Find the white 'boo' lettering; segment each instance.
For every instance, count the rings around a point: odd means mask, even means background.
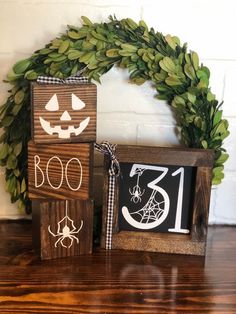
[[[65,175],[66,184],[70,190],[75,191],[79,190],[80,187],[82,182],[82,173],[83,173],[82,169],[82,165],[79,159],[74,157],[67,161],[66,165],[64,170],[63,164],[61,160],[58,156],[52,156],[48,161],[46,165],[46,177],[47,181],[51,188],[55,189],[59,189],[62,185],[63,181]],[[34,157],[35,187],[38,188],[42,186],[45,182],[45,176],[43,170],[39,167],[40,161],[40,157],[36,154]],[[50,178],[49,173],[50,164],[52,160],[57,160],[59,163],[61,171],[60,180],[59,184],[57,186],[53,185]],[[78,185],[76,187],[72,187],[68,177],[68,168],[70,164],[72,161],[76,161],[78,163],[80,171],[78,171],[78,175],[79,179]],[[41,175],[42,180],[39,183],[38,174],[38,170]]]

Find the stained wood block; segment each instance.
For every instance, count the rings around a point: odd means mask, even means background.
[[[69,200],[61,201],[57,200],[49,201],[41,201],[37,200],[32,202],[33,234],[33,242],[36,252],[40,255],[41,259],[50,259],[73,256],[87,254],[92,254],[93,225],[93,200]]]
[[[89,199],[92,194],[92,180],[93,158],[93,143],[61,144],[42,144],[36,145],[31,141],[28,146],[28,183],[29,197],[32,199],[46,199],[50,198],[59,199]]]
[[[96,141],[96,113],[97,89],[95,84],[65,85],[67,84],[59,85],[33,83],[31,87],[32,119],[32,138],[35,143],[51,143],[86,142]]]

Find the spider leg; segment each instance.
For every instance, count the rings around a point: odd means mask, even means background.
[[[51,231],[50,226],[49,224],[48,229],[49,233],[53,235],[55,237],[63,235],[61,234],[63,233],[59,233],[55,234]]]
[[[73,241],[73,239],[75,239],[78,245],[79,241],[79,239],[73,235],[70,235],[69,238],[70,238],[72,242],[70,246],[72,245]]]
[[[129,190],[130,195],[133,195],[134,193],[130,187]],[[133,188],[134,190],[134,187]]]
[[[142,193],[139,195],[142,196],[144,194],[145,190],[145,188]]]
[[[79,233],[80,229],[81,230],[83,226],[83,220],[81,220],[81,224],[78,230],[76,231],[72,230],[70,233],[70,234],[74,234]]]
[[[62,236],[59,238],[58,239],[55,243],[54,246],[57,247],[58,242],[63,240],[61,239],[65,237]]]
[[[63,242],[65,238],[66,238],[68,237],[63,236],[60,242],[63,247],[68,248],[68,246],[64,245],[64,243]],[[69,238],[70,238],[70,237],[69,236]]]

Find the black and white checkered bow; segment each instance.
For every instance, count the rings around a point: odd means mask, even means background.
[[[60,79],[60,78],[44,76],[38,76],[37,81],[38,83],[43,84],[85,84],[89,83],[89,82],[88,78],[76,75],[77,76],[71,76],[65,79]]]
[[[115,188],[115,178],[120,175],[120,166],[118,160],[116,159],[115,152],[116,145],[112,144],[108,142],[103,142],[100,144],[95,143],[95,149],[96,149],[102,153],[109,156],[111,162],[109,168],[109,176],[108,197],[108,205],[107,203],[108,210],[107,215],[106,236],[106,249],[111,249],[112,247],[112,236],[113,214],[114,210]]]

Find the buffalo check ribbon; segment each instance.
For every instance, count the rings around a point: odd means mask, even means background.
[[[105,248],[109,250],[112,248],[112,236],[113,214],[114,210],[115,188],[115,184],[116,180],[115,180],[120,174],[120,166],[118,161],[115,155],[115,151],[116,145],[105,141],[100,144],[95,143],[95,149],[104,154],[109,156],[110,160],[110,164],[108,173],[109,173],[108,195],[107,206],[108,209],[107,214],[106,235],[106,241]]]
[[[71,76],[67,78],[63,79],[58,78],[54,77],[44,76],[38,76],[37,81],[37,83],[44,84],[79,84],[77,83],[84,84],[88,84],[89,82],[88,78],[78,75],[74,75],[76,76]]]

